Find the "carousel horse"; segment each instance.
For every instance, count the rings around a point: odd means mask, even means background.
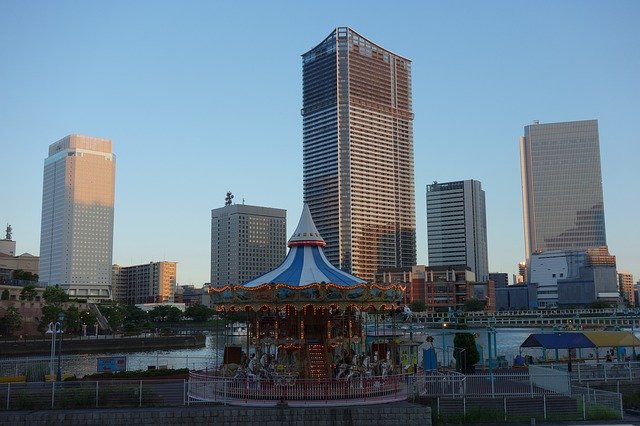
[[[336,376],[337,379],[344,377],[348,374],[349,369],[349,365],[345,363],[341,363],[338,369],[338,372]]]
[[[266,353],[264,353],[261,357],[259,362],[261,367],[261,368],[266,369],[269,364],[269,355]]]
[[[244,379],[248,378],[247,371],[242,367],[241,367],[237,369],[234,376],[234,379]]]
[[[388,376],[391,370],[391,365],[389,361],[388,360],[384,360],[381,364],[380,366],[381,370],[381,374],[380,374],[383,378]]]

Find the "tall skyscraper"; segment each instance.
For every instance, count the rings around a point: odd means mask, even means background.
[[[70,296],[92,299],[106,299],[111,297],[111,277],[115,180],[115,156],[112,152],[112,141],[105,139],[71,134],[49,146],[49,157],[45,159],[44,172],[39,274],[40,282],[49,285],[60,285]]]
[[[286,210],[280,209],[239,204],[229,204],[224,207],[211,210],[211,285],[218,286],[230,284],[235,285],[242,284],[275,268],[283,261],[286,253]]]
[[[488,262],[485,194],[479,181],[475,180],[460,181],[443,183],[435,182],[431,185],[427,185],[427,226],[429,266],[443,266],[466,265],[475,273],[477,282],[486,281],[489,275]]]
[[[341,269],[371,281],[378,268],[413,266],[416,262],[414,174],[411,79],[411,61],[382,48],[349,28],[335,28],[324,41],[303,55],[303,175],[304,197],[319,231],[327,243],[325,253],[330,262]]]
[[[529,258],[532,253],[553,250],[582,250],[606,245],[606,240],[598,130],[597,120],[542,124],[536,123],[524,127],[524,135],[521,139],[521,163],[526,257]]]

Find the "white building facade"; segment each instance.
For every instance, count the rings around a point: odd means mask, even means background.
[[[286,254],[286,210],[281,209],[240,204],[231,204],[211,211],[211,286],[242,284],[275,268],[282,262]]]

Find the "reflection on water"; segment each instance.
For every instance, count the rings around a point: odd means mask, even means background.
[[[127,370],[146,370],[150,367],[157,368],[213,369],[222,362],[225,337],[215,334],[206,334],[205,347],[199,348],[164,350],[155,350],[140,352],[109,352],[78,355],[65,355],[63,346],[62,370],[80,377],[97,371],[97,357],[127,356]],[[497,328],[496,333],[496,343],[498,354],[511,363],[516,354],[531,355],[537,360],[544,352],[538,348],[520,348],[521,343],[531,334],[541,332],[540,328]],[[414,329],[413,338],[419,341],[424,341],[428,335],[433,337],[433,346],[440,358],[444,353],[444,359],[451,359],[455,330],[437,329]],[[23,369],[28,365],[40,364],[42,368],[49,370],[49,357],[23,358],[7,359],[0,361],[0,375],[11,375]],[[488,358],[488,335],[486,329],[470,329],[466,331],[478,334],[476,341],[483,360]],[[246,341],[242,336],[228,337],[227,342],[245,347]],[[549,350],[546,355],[548,360],[555,360],[555,351]],[[582,349],[582,356],[586,358],[591,350]],[[566,356],[566,351],[558,351],[561,358]],[[606,349],[602,348],[600,352],[601,358]],[[57,358],[54,362],[54,368],[57,368]],[[640,331],[636,331],[636,336],[640,337]],[[554,332],[547,329],[545,333]]]

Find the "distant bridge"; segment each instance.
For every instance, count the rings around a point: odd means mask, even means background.
[[[486,327],[490,326],[499,327],[546,328],[560,327],[564,329],[613,328],[617,327],[624,328],[640,328],[640,309],[558,309],[554,310],[529,310],[486,312],[469,312],[465,314],[466,324],[472,327]],[[454,312],[414,312],[407,322],[424,325],[430,328],[445,328],[456,323],[463,316]]]

